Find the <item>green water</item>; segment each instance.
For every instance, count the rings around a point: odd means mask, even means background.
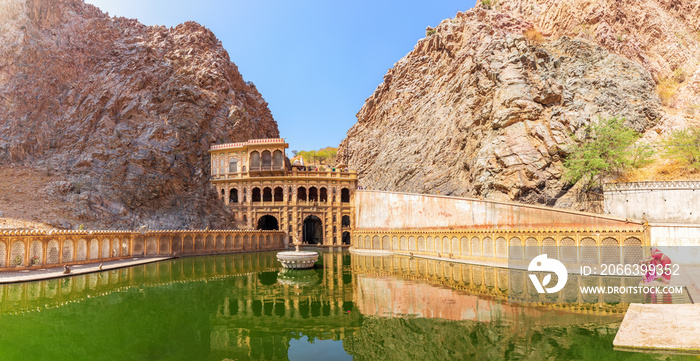
[[[402,271],[399,258],[354,256],[346,253],[323,253],[315,270],[283,273],[273,253],[259,253],[185,258],[117,270],[53,280],[0,286],[0,360],[328,360],[446,360],[450,359],[497,360],[665,360],[698,359],[689,357],[621,352],[613,350],[612,341],[622,319],[622,312],[585,313],[564,309],[516,304],[499,299],[498,292],[456,276],[452,266],[438,262],[428,265],[429,273]]]

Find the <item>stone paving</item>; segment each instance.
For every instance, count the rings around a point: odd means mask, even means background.
[[[623,349],[631,349],[641,351],[670,351],[696,353],[700,353],[700,304],[631,304],[613,342],[614,346]]]
[[[166,260],[174,257],[149,257],[147,258],[132,258],[116,260],[111,261],[72,265],[70,274],[63,274],[64,270],[63,266],[42,269],[24,270],[0,272],[0,284],[31,281],[63,277],[82,274],[97,272],[114,269],[127,267]],[[102,264],[102,268],[100,270],[100,264]]]

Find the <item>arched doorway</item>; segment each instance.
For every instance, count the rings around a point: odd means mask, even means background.
[[[322,222],[320,218],[314,215],[310,215],[304,220],[303,231],[303,243],[310,244],[323,244],[323,226]]]
[[[344,187],[341,191],[341,202],[346,203],[350,202],[350,194],[349,189],[345,188]]]
[[[349,245],[351,240],[350,239],[350,232],[345,231],[345,232],[342,233],[342,244],[345,245]]]
[[[314,202],[318,201],[318,189],[315,187],[310,187],[309,189],[308,196],[308,200],[312,202]]]
[[[279,224],[277,219],[273,216],[269,215],[266,215],[258,219],[257,229],[260,230],[279,230]]]
[[[347,215],[343,215],[341,221],[341,225],[343,228],[348,227],[350,227],[350,217]]]
[[[238,191],[236,188],[232,188],[230,191],[229,199],[229,203],[238,203]]]

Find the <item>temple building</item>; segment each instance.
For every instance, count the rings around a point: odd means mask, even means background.
[[[317,170],[299,163],[292,165],[285,155],[288,144],[282,139],[257,139],[244,142],[213,145],[209,151],[211,158],[211,181],[220,196],[235,215],[235,225],[242,229],[282,230],[296,238],[301,238],[303,243],[333,247],[350,245],[351,230],[354,223],[354,204],[353,199],[357,181],[357,171],[349,170],[343,165],[325,170]]]

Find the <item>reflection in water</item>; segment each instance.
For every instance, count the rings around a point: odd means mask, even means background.
[[[392,359],[542,359],[548,357],[566,359],[627,358],[646,359],[651,356],[612,351],[612,340],[621,319],[614,306],[593,310],[508,303],[499,285],[509,284],[509,280],[498,280],[500,270],[456,266],[446,262],[418,263],[403,257],[372,257],[323,252],[315,269],[298,272],[282,272],[273,252],[187,258],[55,280],[0,286],[0,354],[3,360],[57,360],[106,359],[161,360],[274,360],[297,357],[308,359],[310,354],[331,359],[349,355],[361,360]]]

